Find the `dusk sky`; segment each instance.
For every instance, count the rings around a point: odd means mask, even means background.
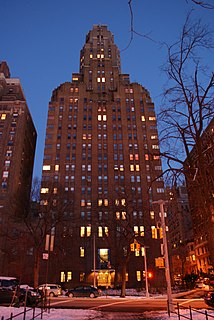
[[[121,61],[122,73],[128,73],[132,82],[138,82],[149,90],[157,112],[159,107],[164,84],[166,80],[160,66],[166,61],[166,52],[160,42],[173,43],[178,37],[187,14],[193,8],[193,18],[200,17],[204,23],[208,24],[210,29],[214,30],[214,10],[206,10],[192,4],[190,0],[133,0],[132,5],[135,31],[143,35],[148,35],[153,41],[147,38],[136,35],[130,45],[125,49],[129,43],[131,35],[130,30],[130,12],[127,0],[90,1],[58,0],[0,0],[0,37],[1,41],[0,52],[0,61],[7,61],[11,73],[11,77],[20,78],[27,101],[38,135],[34,172],[34,176],[41,177],[48,104],[54,89],[64,82],[71,81],[72,72],[79,72],[79,61],[80,51],[84,44],[86,35],[92,28],[94,24],[105,24],[114,35],[115,43],[121,51]],[[214,70],[214,61],[213,57],[206,56],[207,63]]]

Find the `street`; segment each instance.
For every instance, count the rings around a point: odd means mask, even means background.
[[[86,298],[70,298],[62,296],[64,297],[51,298],[50,303],[50,307],[55,308],[62,308],[83,309],[87,309],[112,312],[125,312],[140,313],[146,311],[153,311],[162,310],[167,311],[167,302],[165,298],[148,298],[150,299],[136,297],[138,298],[108,298],[102,297],[94,299]],[[172,299],[175,306],[178,302],[180,306],[187,307],[191,306],[192,308],[199,309],[206,309],[208,308],[201,297],[196,299]]]

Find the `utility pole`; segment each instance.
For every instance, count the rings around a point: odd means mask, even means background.
[[[146,249],[149,247],[144,246],[144,260],[145,276],[145,280],[146,294],[146,298],[149,298],[149,294],[148,281],[147,262],[147,256]]]
[[[93,286],[96,287],[96,272],[95,274],[96,267],[96,246],[95,239],[95,235],[94,233],[93,242],[93,265],[94,273],[93,282]]]
[[[168,247],[166,233],[165,217],[164,208],[164,204],[168,201],[161,200],[160,200],[152,202],[159,204],[160,208],[161,223],[163,232],[163,243],[164,251],[165,269],[165,274],[167,286],[167,296],[168,302],[169,312],[173,312],[174,310],[173,302],[172,297],[171,282],[170,273],[170,269],[168,253]]]

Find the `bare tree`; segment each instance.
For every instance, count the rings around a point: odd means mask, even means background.
[[[179,39],[172,45],[166,45],[168,54],[168,59],[167,63],[164,67],[168,80],[167,86],[164,93],[164,104],[160,113],[159,118],[163,128],[160,135],[162,146],[162,156],[166,159],[168,167],[167,172],[173,173],[175,181],[180,174],[184,174],[187,179],[189,188],[194,186],[200,196],[200,205],[206,211],[211,209],[213,188],[210,189],[208,183],[208,172],[212,172],[207,162],[206,155],[203,144],[204,140],[203,134],[205,129],[213,118],[214,110],[214,73],[204,66],[200,58],[202,50],[206,50],[210,51],[214,48],[213,35],[209,30],[207,26],[202,25],[201,21],[191,22],[191,13],[187,17]],[[195,151],[192,152],[193,146]]]

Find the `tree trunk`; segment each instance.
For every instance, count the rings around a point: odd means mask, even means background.
[[[34,287],[37,288],[39,284],[39,278],[40,262],[40,253],[39,249],[37,249],[35,250],[34,261]]]
[[[126,265],[127,263],[125,262],[122,267],[122,282],[121,293],[120,297],[123,298],[125,298],[126,294]]]

